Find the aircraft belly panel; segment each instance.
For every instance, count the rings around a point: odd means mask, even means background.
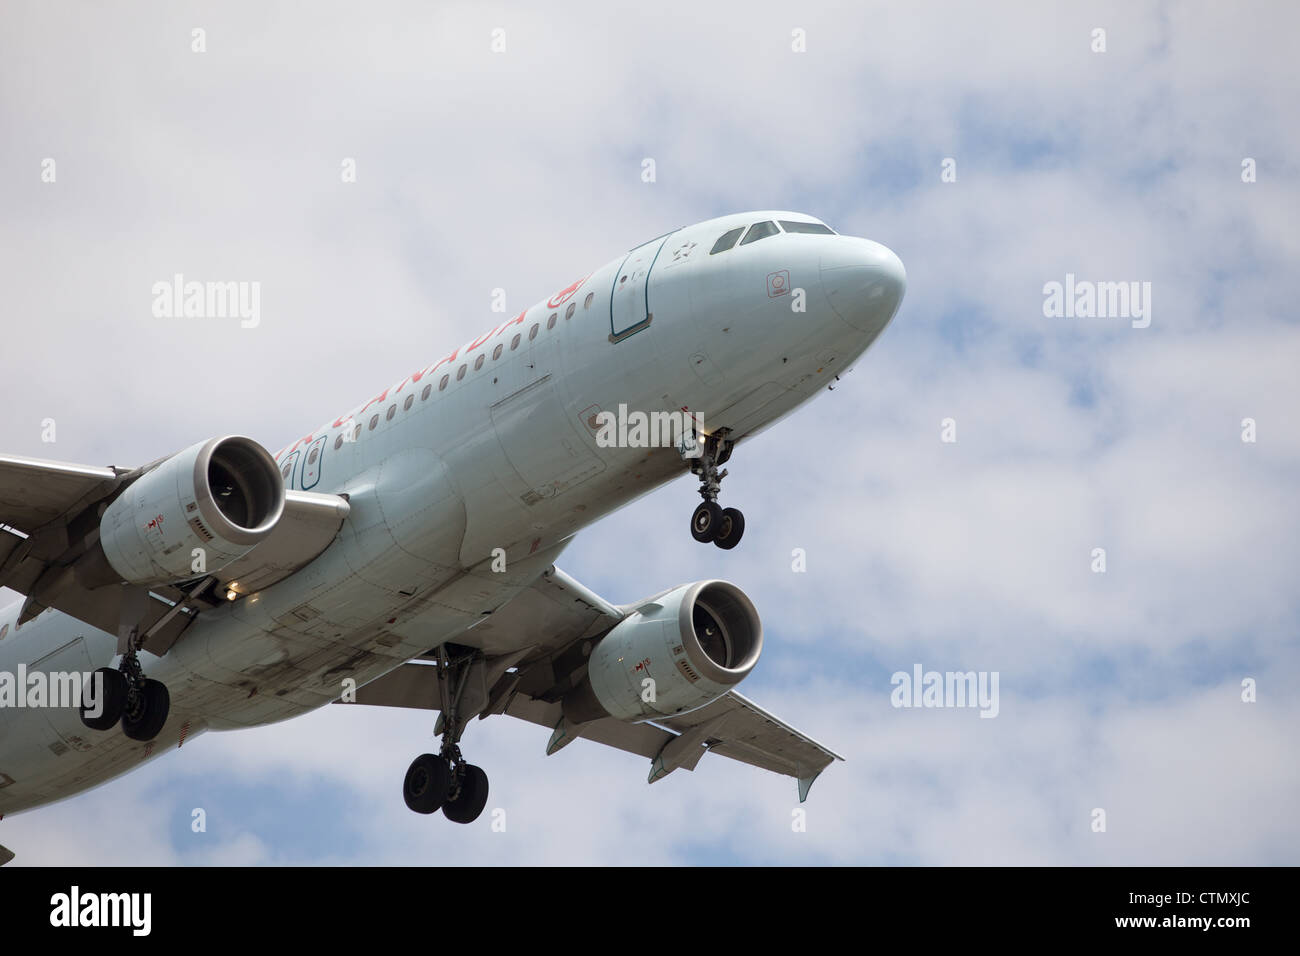
[[[504,481],[524,504],[531,505],[566,492],[604,469],[604,463],[592,453],[567,420],[562,402],[549,375],[492,406],[491,416],[495,433],[510,466],[510,474],[502,475]]]

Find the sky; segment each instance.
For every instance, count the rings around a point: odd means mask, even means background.
[[[765,621],[764,655],[741,692],[846,757],[819,778],[799,818],[794,782],[713,756],[648,787],[646,760],[582,741],[546,758],[546,729],[501,717],[471,725],[462,746],[492,779],[487,813],[468,828],[407,811],[399,787],[411,758],[436,746],[431,712],[332,707],[271,727],[205,736],[90,793],[0,822],[0,839],[26,864],[1300,864],[1299,698],[1300,246],[1294,41],[1300,14],[1292,3],[733,3],[666,5],[40,3],[18,0],[0,7],[0,402],[0,451],[91,464],[142,464],[216,434],[249,434],[273,451],[495,324],[493,289],[522,309],[649,237],[720,214],[766,208],[801,210],[893,248],[908,268],[908,293],[894,322],[837,388],[736,450],[724,498],[746,512],[746,540],[733,552],[698,546],[686,532],[696,488],[686,475],[579,534],[559,565],[612,602],[627,603],[682,582],[721,576],[745,588]],[[155,318],[152,285],[174,276],[261,282],[261,322]],[[999,709],[894,707],[891,676],[914,669],[998,674]],[[1046,316],[1045,285],[1067,279],[1149,283],[1149,319]]]

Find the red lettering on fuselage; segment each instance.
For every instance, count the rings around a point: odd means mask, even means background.
[[[501,334],[512,325],[522,323],[527,310],[525,310],[513,319],[507,320],[478,339],[468,346],[465,351],[468,353],[491,338]]]
[[[303,438],[301,438],[289,447],[288,451],[291,452],[298,448],[301,445],[305,443],[309,443],[313,440],[314,432]],[[278,459],[279,455],[278,453],[276,457]]]
[[[448,356],[438,361],[427,370],[427,374],[431,374],[444,364],[452,362],[455,360],[459,353],[459,348]]]
[[[466,353],[470,352],[486,341],[502,328],[501,325],[485,334],[466,347]]]
[[[364,405],[357,414],[361,415],[372,405],[384,401],[389,393],[389,389],[385,389],[381,394]]]
[[[549,308],[555,308],[567,301],[582,285],[588,276],[584,276],[556,294],[546,302]]]
[[[392,390],[393,394],[400,393],[408,382],[417,383],[426,375],[430,375],[443,365],[454,362],[461,352],[459,348],[426,369],[419,371],[406,378],[394,389],[390,388],[368,402],[357,412],[341,416],[333,422],[332,427],[339,428],[346,422],[362,415],[372,405],[383,402]],[[492,338],[505,332],[510,326],[523,324],[527,312],[526,308],[514,318],[506,321],[465,347],[464,351],[468,353]],[[548,306],[553,308],[561,304],[581,287],[587,275],[547,301]],[[304,443],[311,443],[314,433],[290,446],[286,451],[291,452]],[[274,456],[277,460],[286,452],[282,450]]]

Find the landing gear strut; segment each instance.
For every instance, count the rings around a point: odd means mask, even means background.
[[[721,482],[728,472],[718,468],[730,458],[734,442],[726,438],[727,429],[710,435],[702,436],[697,439],[703,446],[701,454],[691,462],[691,472],[700,478],[699,494],[705,500],[695,509],[691,519],[691,535],[701,543],[713,542],[719,548],[730,550],[738,544],[743,534],[745,525],[743,514],[736,508],[722,508],[717,502]]]
[[[467,825],[477,819],[485,807],[489,790],[488,777],[482,769],[465,761],[458,745],[467,721],[461,714],[467,685],[480,652],[469,649],[455,657],[444,644],[438,650],[440,715],[435,732],[440,732],[442,740],[439,754],[421,754],[409,767],[403,784],[403,795],[408,808],[418,813],[431,814],[441,809],[446,819]]]
[[[137,651],[132,645],[123,656],[118,669],[101,667],[92,674],[88,693],[84,695],[80,710],[82,722],[93,730],[108,730],[120,721],[125,735],[134,740],[145,742],[152,740],[160,733],[168,717],[170,704],[169,692],[162,682],[144,677]]]

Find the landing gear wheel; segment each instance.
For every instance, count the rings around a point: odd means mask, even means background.
[[[154,739],[161,731],[168,717],[170,701],[166,686],[157,680],[146,679],[141,686],[128,692],[125,710],[121,718],[123,731],[128,738],[140,741],[149,741]]]
[[[482,813],[487,800],[489,788],[487,774],[480,768],[473,765],[464,765],[464,773],[459,789],[455,796],[443,803],[442,810],[447,819],[460,824],[472,823]]]
[[[482,769],[466,763],[459,746],[467,720],[481,713],[482,703],[463,711],[466,687],[472,683],[472,675],[483,666],[483,651],[445,642],[430,652],[436,655],[439,717],[433,733],[442,739],[439,755],[423,754],[410,765],[404,785],[404,797],[408,807],[415,812],[431,814],[440,808],[449,821],[465,824],[472,822],[482,813],[488,794],[488,777]]]
[[[94,671],[83,692],[83,702],[80,707],[80,715],[83,723],[90,729],[100,731],[112,729],[123,716],[128,696],[128,683],[124,674],[115,668],[102,667]],[[97,711],[99,716],[90,716],[91,711]]]
[[[691,521],[691,533],[695,540],[702,543],[708,543],[714,539],[722,520],[723,510],[715,501],[704,501],[693,513]]]
[[[433,814],[442,806],[451,785],[451,771],[446,761],[438,756],[426,753],[416,758],[409,767],[403,785],[403,793],[406,804],[412,811],[424,814]]]
[[[722,513],[713,542],[719,548],[728,550],[734,548],[740,541],[745,529],[745,523],[743,515],[737,508],[726,508]]]

